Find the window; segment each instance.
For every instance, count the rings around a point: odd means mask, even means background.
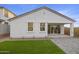
[[[45,23],[40,23],[40,31],[45,31]]]
[[[4,16],[7,17],[8,17],[8,11],[6,10],[4,10]]]
[[[33,24],[34,23],[30,22],[28,24],[28,31],[33,31]]]

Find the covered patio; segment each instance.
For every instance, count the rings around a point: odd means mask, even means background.
[[[48,28],[48,32],[47,32],[49,37],[73,37],[74,35],[74,23],[69,23],[70,25],[70,35],[67,35],[64,33],[65,31],[64,32],[65,28],[64,27],[65,23],[48,23],[47,27],[48,25],[47,30]]]

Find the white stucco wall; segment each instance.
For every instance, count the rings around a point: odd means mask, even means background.
[[[9,25],[5,24],[0,24],[0,35],[8,34],[9,32]]]
[[[10,37],[17,38],[29,38],[42,37],[46,37],[47,35],[47,31],[46,33],[47,30],[45,26],[45,31],[42,31],[41,33],[40,28],[40,23],[38,22],[34,22],[33,25],[33,31],[28,31],[28,22],[24,23],[17,23],[17,25],[14,25],[14,23],[9,26],[11,26],[10,29]],[[45,25],[46,25],[46,24],[45,23]]]
[[[36,12],[32,13],[28,15],[27,15],[17,18],[10,22],[10,37],[15,38],[27,38],[31,37],[29,38],[34,37],[46,37],[47,35],[47,31],[48,33],[47,28],[47,23],[71,23],[73,22],[69,20],[64,18],[65,17],[62,17],[56,14],[44,9],[40,10]],[[33,22],[33,30],[34,28],[33,32],[28,32],[28,22]],[[46,25],[45,30],[46,31],[42,32],[40,30],[40,24],[41,22],[45,22],[45,27]]]

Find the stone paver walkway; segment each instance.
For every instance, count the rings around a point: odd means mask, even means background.
[[[65,53],[70,54],[79,54],[79,38],[68,38],[70,37],[67,38],[63,37],[65,38],[54,38],[50,40],[52,41],[64,51]]]

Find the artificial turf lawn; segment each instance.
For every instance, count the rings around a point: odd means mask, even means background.
[[[21,40],[23,41],[10,41],[0,42],[0,53],[4,53],[17,54],[63,54],[64,52],[58,47],[53,43],[52,44],[51,40],[23,40],[25,41]]]

